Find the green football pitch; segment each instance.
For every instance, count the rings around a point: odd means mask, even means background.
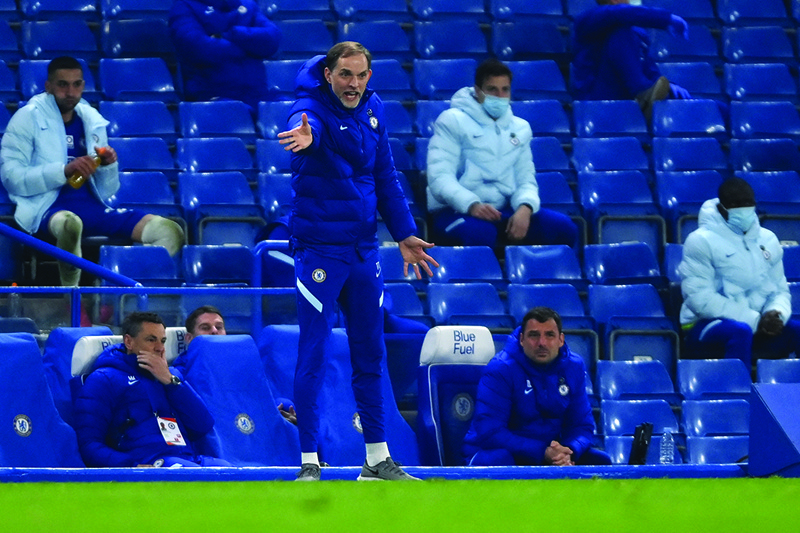
[[[12,483],[0,484],[0,532],[61,532],[130,531],[167,532],[277,531],[281,533],[359,531],[391,532],[450,531],[460,532],[483,531],[614,531],[716,532],[721,531],[798,531],[800,527],[800,479],[615,479],[495,481],[487,480],[432,480],[416,483],[365,483],[334,481],[316,483],[268,482]]]

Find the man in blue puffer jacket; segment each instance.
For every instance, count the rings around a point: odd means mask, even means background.
[[[406,272],[410,264],[419,278],[420,265],[431,276],[430,264],[439,266],[425,251],[433,245],[415,237],[416,227],[400,185],[388,141],[382,100],[366,86],[372,74],[370,52],[357,42],[344,42],[334,45],[325,56],[315,56],[302,66],[296,78],[297,101],[292,106],[287,130],[278,135],[287,150],[291,150],[293,200],[289,225],[290,243],[294,252],[300,334],[294,393],[302,456],[298,480],[318,481],[320,475],[317,441],[319,422],[317,398],[324,376],[323,352],[335,320],[337,303],[345,316],[353,370],[352,386],[362,425],[367,457],[359,479],[413,479],[393,463],[386,444],[381,378],[381,362],[386,350],[383,339],[383,286],[377,236],[377,215],[381,216],[401,250]]]
[[[566,347],[560,315],[548,307],[535,307],[526,314],[521,325],[510,335],[504,348],[487,364],[478,387],[475,412],[471,427],[465,438],[463,450],[467,464],[475,466],[551,465],[563,466],[577,464],[605,465],[612,464],[609,454],[590,448],[595,427],[592,411],[585,388],[586,372],[583,360]]]
[[[220,98],[244,101],[256,112],[259,101],[268,99],[266,73],[263,62],[277,51],[281,36],[280,30],[260,11],[256,2],[252,0],[175,0],[170,12],[169,23],[172,40],[175,46],[183,78],[185,99],[202,101]]]
[[[191,442],[211,432],[214,420],[202,400],[176,369],[168,367],[164,346],[166,339],[164,324],[158,315],[151,313],[131,313],[122,324],[123,343],[111,346],[98,356],[93,369],[75,400],[75,425],[80,451],[87,466],[109,467],[161,466],[166,467],[231,466],[227,461],[211,457],[196,455]]]

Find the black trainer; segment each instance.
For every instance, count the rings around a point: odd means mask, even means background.
[[[420,480],[404,472],[390,457],[371,468],[365,461],[362,470],[357,480],[362,481],[397,480]]]
[[[303,463],[301,466],[301,470],[297,473],[297,477],[295,481],[320,481],[320,466],[312,463]]]

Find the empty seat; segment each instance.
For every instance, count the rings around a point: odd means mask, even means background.
[[[409,283],[401,283],[387,283],[384,287],[384,307],[388,313],[392,315],[417,321],[422,323],[428,327],[433,327],[433,320],[430,316],[425,314],[422,304],[413,286]]]
[[[597,362],[597,372],[596,376],[597,387],[601,400],[631,400],[662,399],[675,406],[680,403],[680,397],[675,391],[675,387],[668,371],[660,361],[610,361],[605,360]]]
[[[575,172],[571,165],[568,157],[558,139],[551,136],[535,137],[531,142],[531,146],[535,167],[537,172],[558,172],[565,176],[568,181],[575,182]]]
[[[719,53],[719,43],[713,35],[709,26],[702,24],[691,24],[689,30],[689,40],[685,39],[682,35],[673,35],[667,31],[651,29],[650,34],[651,39],[650,54],[659,62],[665,61],[676,62],[687,61],[691,62],[698,61],[708,62],[714,65],[722,64],[722,58]]]
[[[440,266],[434,269],[431,282],[440,283],[467,283],[479,281],[491,283],[497,287],[505,286],[505,282],[500,265],[492,249],[487,246],[455,246],[451,247],[441,247],[431,251],[431,256],[436,259]]]
[[[654,103],[652,123],[653,135],[657,137],[697,137],[712,136],[723,140],[729,136],[724,118],[716,101],[705,99],[668,99]]]
[[[183,137],[237,137],[248,143],[254,143],[256,135],[255,128],[249,106],[243,102],[231,100],[219,100],[207,102],[179,102],[178,107],[178,115],[180,132]]]
[[[651,0],[646,4],[650,7],[655,7],[662,8],[682,17],[690,23],[695,24],[702,24],[711,27],[719,26],[720,22],[714,11],[714,3],[710,0],[694,0],[690,3],[683,0]]]
[[[271,100],[281,100],[294,101],[294,91],[295,81],[298,71],[305,61],[296,59],[294,60],[264,60],[268,87],[268,90]]]
[[[170,5],[160,0],[99,0],[99,6],[101,11],[102,19],[107,20],[116,18],[125,19],[148,18],[161,18],[166,19],[168,16]]]
[[[700,465],[711,464],[725,464],[740,463],[747,460],[749,453],[749,436],[727,436],[703,437],[689,436],[686,440],[686,447],[687,463]]]
[[[564,102],[570,102],[572,98],[567,89],[564,77],[556,61],[551,59],[543,59],[539,60],[519,61],[510,61],[506,63],[513,75],[514,82],[511,97],[515,100],[555,99]]]
[[[413,63],[413,72],[414,88],[417,94],[421,99],[444,100],[449,100],[455,92],[463,87],[474,85],[474,73],[478,62],[472,58],[459,58],[457,59],[415,59]]]
[[[683,401],[681,406],[682,420],[682,425],[687,436],[705,437],[731,435],[748,435],[750,431],[750,407],[748,401],[741,399],[730,399],[726,400],[708,400],[704,401],[690,400]]]
[[[281,60],[290,59],[301,59],[305,60],[317,54],[325,54],[334,43],[332,34],[323,21],[318,19],[308,19],[304,20],[283,20],[275,21],[276,26],[281,30],[281,41],[280,46],[274,57]]]
[[[332,20],[336,18],[336,14],[331,8],[329,0],[272,0],[270,3],[260,3],[261,11],[271,20],[298,19],[307,19]]]
[[[340,21],[369,21],[373,20],[384,21],[407,21],[411,19],[411,13],[405,0],[386,0],[379,3],[368,0],[332,0],[332,10],[337,16]],[[365,43],[356,39],[351,39],[362,43],[371,51],[373,50]],[[352,40],[346,39],[340,34],[340,40]]]
[[[158,101],[123,102],[107,100],[102,100],[99,105],[100,112],[110,123],[107,127],[108,137],[159,137],[171,144],[175,142],[177,138],[175,120],[164,102]]]
[[[568,215],[579,225],[581,230],[585,235],[585,222],[582,218],[580,205],[576,202],[574,193],[566,176],[560,172],[537,172],[536,176],[539,189],[539,194],[542,208],[548,208]],[[586,243],[584,234],[582,242]]]
[[[800,140],[800,117],[793,103],[787,101],[765,102],[750,101],[746,102],[734,101],[731,105],[731,111],[730,118],[732,135],[736,138],[746,139],[755,138],[774,138],[787,137],[796,141]]]
[[[217,138],[178,138],[177,143],[176,162],[179,168],[186,172],[206,172],[235,171],[242,172],[250,181],[255,181],[256,172],[254,167],[252,158],[243,140],[235,137],[221,137]]]
[[[727,26],[754,25],[777,24],[787,26],[791,25],[784,2],[780,0],[717,0],[717,13],[723,24]]]
[[[114,137],[109,139],[109,145],[113,147],[117,153],[118,162],[120,171],[156,171],[163,172],[170,181],[175,181],[177,174],[174,158],[165,140],[159,137]]]
[[[718,170],[697,170],[695,171],[656,172],[656,197],[662,215],[665,219],[669,228],[670,241],[676,243],[683,243],[690,232],[694,231],[697,227],[697,219],[700,207],[707,200],[716,197],[719,186],[724,179]],[[665,272],[668,277],[671,273]]]
[[[512,110],[514,115],[527,121],[530,125],[534,136],[554,136],[562,142],[571,142],[572,135],[569,116],[560,102],[554,99],[543,99],[541,100],[520,100],[512,102]]]
[[[748,399],[751,392],[751,386],[750,371],[740,359],[703,359],[691,360],[685,359],[678,362],[677,384],[680,392],[686,400],[703,400],[740,398]]]
[[[410,5],[412,13],[417,20],[438,20],[455,19],[486,22],[487,18],[485,11],[484,2],[481,0],[462,0],[459,2],[453,2],[449,0],[411,0]]]
[[[659,64],[659,69],[662,75],[684,88],[695,98],[711,98],[723,100],[727,100],[727,96],[723,93],[720,80],[715,71],[714,67],[711,63],[703,61],[695,61],[693,62],[663,62]]]
[[[374,59],[394,59],[406,62],[413,60],[415,54],[412,48],[409,36],[403,28],[398,20],[394,19],[388,20],[374,20],[354,22],[340,19],[338,26],[338,39],[359,42],[367,48]],[[370,2],[371,5],[381,5]]]
[[[135,19],[116,19],[106,20],[102,23],[100,33],[100,40],[103,56],[108,58],[131,57],[159,57],[173,63],[175,59],[175,49],[170,34],[167,20],[154,17]]]
[[[370,78],[369,86],[379,94],[384,101],[391,100],[401,100],[410,101],[415,99],[414,92],[412,88],[409,74],[398,59],[373,59],[371,66],[374,75]]]
[[[800,383],[800,359],[759,359],[757,362],[757,370],[758,382],[763,383]]]
[[[725,91],[731,100],[786,100],[798,104],[797,87],[796,81],[792,76],[787,65],[780,63],[725,63],[723,70]]]
[[[780,62],[788,64],[797,64],[790,38],[784,29],[778,26],[761,26],[759,27],[723,27],[722,32],[722,51],[726,61],[733,63],[747,63]]]
[[[655,137],[652,144],[653,156],[653,165],[656,172],[667,171],[716,170],[722,172],[728,169],[729,161],[718,140],[710,137]]]
[[[287,173],[266,173],[262,172],[258,174],[257,183],[257,194],[258,202],[264,209],[265,216],[269,222],[273,222],[284,216],[288,215],[291,208],[292,195],[291,182],[291,174]]]
[[[538,60],[549,59],[565,65],[569,59],[567,52],[567,40],[556,25],[550,22],[533,19],[518,19],[513,22],[492,22],[492,29],[490,47],[495,56],[502,60],[511,61]]]
[[[584,270],[587,280],[591,283],[610,285],[641,283],[648,283],[655,286],[664,285],[657,258],[650,247],[646,243],[636,242],[627,242],[625,243],[601,244],[592,244],[584,246]]]
[[[591,319],[585,316],[584,306],[577,289],[572,285],[556,282],[544,284],[513,283],[509,284],[507,293],[509,312],[519,324],[524,316],[531,309],[538,306],[548,306],[558,312],[565,324],[565,329],[577,325],[591,327]],[[587,369],[592,368],[587,364]]]
[[[434,132],[434,124],[439,115],[445,110],[450,108],[450,102],[445,100],[419,100],[416,104],[416,111],[414,123],[416,131],[420,136],[427,137],[431,137]],[[426,168],[423,164],[422,169]]]
[[[100,56],[96,38],[86,21],[75,18],[65,18],[61,19],[36,21],[26,20],[22,22],[20,43],[25,56],[30,59],[52,59],[59,56],[68,55],[81,58],[87,61],[97,61]]]
[[[19,44],[19,40],[7,20],[0,19],[0,59],[7,62],[18,62],[22,56]]]
[[[800,245],[785,245],[783,248],[783,257],[784,273],[788,282],[795,282],[800,281]]]
[[[263,173],[276,174],[291,172],[291,152],[285,150],[284,145],[280,144],[279,139],[258,139],[256,142],[256,158],[258,170]]]
[[[632,436],[615,436],[604,436],[604,449],[612,457],[612,464],[624,465],[629,464],[630,454],[634,437]],[[643,464],[652,465],[660,464],[660,447],[662,436],[654,434],[651,438],[645,459]],[[678,464],[683,463],[683,458],[679,450],[678,446],[674,446],[673,463]]]
[[[757,202],[757,211],[760,217],[762,227],[773,231],[783,243],[794,244],[800,241],[800,185],[800,175],[794,170],[760,172],[750,171],[736,171],[735,175],[744,179],[750,183],[753,188]],[[789,265],[790,270],[795,265]],[[788,264],[785,258],[784,265]]]
[[[163,246],[100,246],[99,264],[115,273],[129,277],[146,286],[178,286],[180,279],[176,263]]]
[[[398,282],[406,282],[410,283],[417,289],[422,289],[427,285],[429,278],[423,269],[419,269],[422,279],[418,280],[415,275],[413,268],[408,268],[408,272],[405,276],[403,273],[403,258],[398,246],[380,246],[379,251],[381,259],[381,270],[385,283]]]
[[[288,101],[272,101],[274,102],[261,101],[258,107],[258,115],[256,125],[260,135],[266,139],[277,139],[277,134],[286,130],[289,112],[292,102]]]
[[[13,21],[18,21],[21,17],[17,4],[16,0],[0,0],[0,19],[4,20]]]
[[[567,245],[544,245],[542,246],[506,246],[504,252],[506,277],[510,283],[567,283],[579,288],[585,288],[586,284],[575,251]]]
[[[589,138],[574,138],[572,145],[573,149],[572,161],[577,171],[639,170],[649,171],[649,163],[640,141],[631,136],[619,136],[621,137]],[[623,153],[627,155],[623,158],[618,156]]]
[[[50,61],[47,59],[23,59],[19,61],[18,71],[20,82],[20,88],[23,99],[28,99],[37,94],[44,92],[45,88],[44,86],[47,79],[47,67]],[[77,58],[82,67],[84,82],[83,98],[90,102],[97,102],[100,98],[100,94],[96,89],[94,76],[90,67],[86,60],[82,58]]]
[[[429,306],[429,313],[434,319],[437,325],[481,325],[487,327],[491,330],[512,330],[516,325],[513,318],[505,312],[505,308],[495,288],[490,283],[478,282],[471,283],[429,283],[427,289],[427,299]]]
[[[394,100],[388,100],[383,102],[384,106],[384,117],[387,134],[391,137],[397,138],[406,143],[413,142],[414,135],[413,128],[413,124],[411,115],[401,102]]]
[[[440,20],[435,22],[419,21],[414,21],[414,40],[417,57],[424,59],[472,58],[479,60],[485,59],[489,54],[486,38],[477,22],[459,18],[450,20]]]
[[[786,138],[756,139],[739,139],[733,138],[730,145],[730,161],[734,170],[753,171],[793,171],[800,172],[800,154],[797,149],[797,145],[793,140]]]
[[[572,113],[575,126],[575,132],[578,137],[605,137],[628,136],[633,137],[641,141],[648,141],[650,136],[646,122],[638,104],[632,100],[596,100],[594,101],[574,101]]]
[[[199,285],[220,284],[238,284],[249,285],[252,275],[253,252],[248,247],[240,246],[198,245],[187,245],[182,248],[182,256],[183,272],[186,283]]]
[[[655,287],[647,284],[638,284],[636,285],[590,285],[588,289],[588,313],[600,323],[606,323],[611,318],[615,316],[664,317],[665,313],[662,301]]]
[[[489,0],[487,11],[498,21],[512,21],[530,18],[543,22],[565,24],[567,20],[560,0],[540,0],[536,2],[530,2],[526,0]]]
[[[166,175],[162,172],[156,171],[138,171],[136,172],[120,172],[120,187],[109,200],[109,204],[117,208],[139,209],[145,212],[176,220],[186,231],[186,224],[184,220],[182,207],[176,201],[175,194]]]
[[[659,435],[667,431],[678,434],[679,424],[668,402],[662,399],[652,399],[650,400],[634,400],[630,401],[616,400],[601,400],[601,414],[603,431],[605,436],[622,436],[634,434],[636,426],[644,422],[649,422],[653,424],[653,435]]]
[[[141,58],[102,58],[99,62],[99,77],[103,93],[107,99],[116,100],[160,100],[170,103],[178,101],[178,96],[176,92],[172,75],[168,69],[166,62],[159,57]]]

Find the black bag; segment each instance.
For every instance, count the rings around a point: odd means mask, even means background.
[[[639,425],[635,429],[635,431],[628,462],[629,465],[642,465],[646,464],[646,458],[651,439],[653,427],[652,423],[645,422]]]

